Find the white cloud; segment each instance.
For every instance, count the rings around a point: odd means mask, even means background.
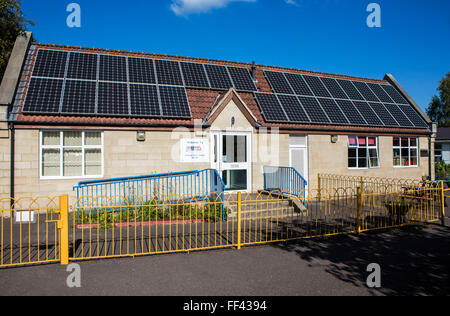
[[[285,1],[287,4],[298,5],[296,1],[294,0],[285,0]]]
[[[172,0],[171,10],[178,16],[186,16],[192,13],[203,13],[211,11],[213,9],[223,8],[232,2],[255,2],[258,0]],[[286,0],[291,1],[293,0]]]

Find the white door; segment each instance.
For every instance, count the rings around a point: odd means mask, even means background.
[[[290,166],[296,169],[307,182],[309,180],[308,167],[308,155],[307,136],[290,136],[290,148],[289,152]],[[309,187],[307,185],[306,189]]]
[[[224,181],[227,190],[234,191],[247,191],[251,190],[251,133],[235,132],[213,132],[212,135],[212,167],[218,170]]]
[[[295,168],[305,179],[306,181],[308,178],[308,173],[307,152],[307,148],[299,148],[291,147],[290,150],[290,155],[291,167]]]

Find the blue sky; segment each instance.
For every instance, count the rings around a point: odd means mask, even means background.
[[[426,108],[438,85],[438,81],[450,70],[450,0],[421,1],[407,0],[242,0],[150,0],[104,1],[82,0],[23,0],[23,10],[28,18],[35,20],[36,25],[30,28],[38,42],[58,44],[139,51],[248,62],[255,61],[259,64],[263,64],[382,79],[385,73],[391,73],[422,108]],[[367,16],[366,7],[371,1],[381,5],[381,28],[369,28],[366,23]],[[81,28],[69,28],[66,24],[67,15],[66,8],[73,1],[81,6]]]

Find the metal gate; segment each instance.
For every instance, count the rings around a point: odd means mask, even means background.
[[[68,196],[62,196],[54,198],[23,198],[15,200],[9,199],[0,199],[1,232],[0,241],[0,267],[59,262],[66,264],[68,263],[68,240],[67,236],[68,218]]]

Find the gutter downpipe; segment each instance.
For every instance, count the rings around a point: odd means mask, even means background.
[[[437,132],[437,124],[435,123],[431,123],[431,132],[429,135],[429,170],[430,180],[433,181],[435,180],[435,171],[436,165],[433,171],[433,164],[435,164],[435,159],[434,155],[435,153],[433,149],[433,140],[436,136]]]
[[[14,123],[10,121],[9,129],[10,127],[10,200],[11,209],[14,205],[15,191],[15,158],[14,160],[15,154],[15,134]]]

